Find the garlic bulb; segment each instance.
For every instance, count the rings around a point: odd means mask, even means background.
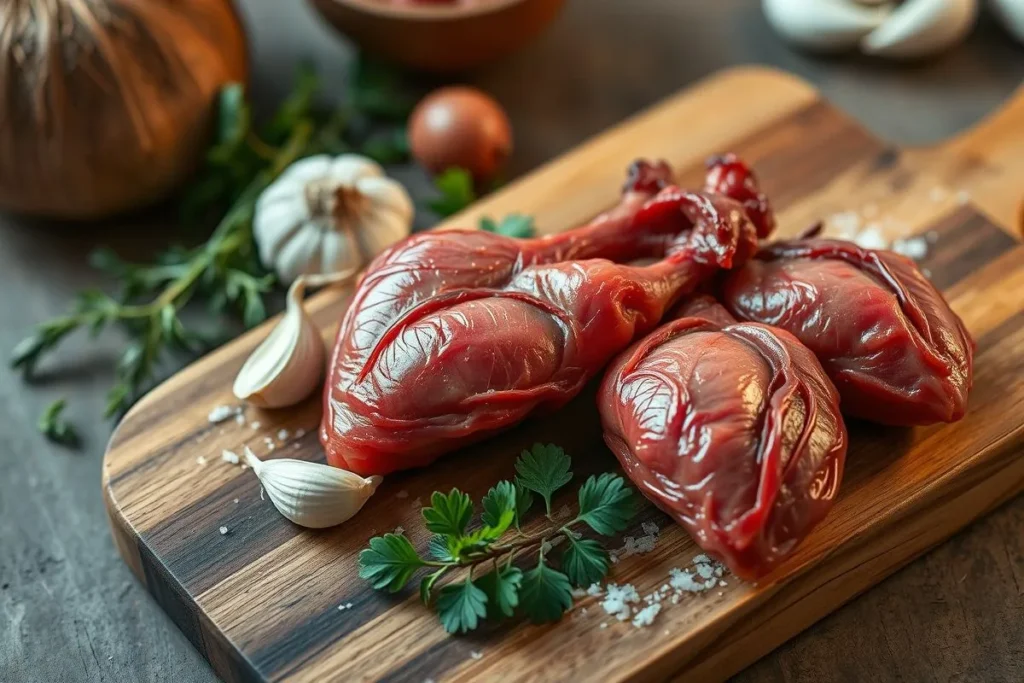
[[[912,59],[925,57],[942,51],[962,41],[974,25],[978,12],[978,0],[908,0],[897,8],[883,24],[861,40],[861,49],[869,54],[899,59]]]
[[[216,96],[225,84],[245,81],[248,71],[244,30],[232,0],[0,0],[0,169],[0,207],[26,214],[75,219],[95,219],[159,201],[191,175],[203,158],[214,122]]]
[[[316,325],[305,312],[302,302],[308,278],[298,278],[289,289],[285,313],[264,340],[248,358],[236,377],[233,388],[236,397],[262,408],[278,408],[293,405],[303,400],[319,387],[325,367],[326,353],[323,340]]]
[[[259,479],[271,501],[281,514],[294,523],[307,528],[324,528],[343,523],[355,515],[375,491],[382,481],[380,476],[365,478],[348,471],[322,464],[293,459],[275,459],[262,461],[246,446],[244,454],[245,461]]]
[[[261,260],[266,267],[275,270],[283,282],[292,282],[301,274],[329,273],[356,269],[386,247],[409,235],[414,211],[411,199],[401,184],[385,176],[382,168],[370,159],[354,154],[337,156],[319,155],[297,161],[263,192],[256,205],[253,228]]]
[[[1020,42],[1024,45],[1024,0],[988,0],[993,13],[1010,33]]]
[[[891,6],[868,6],[859,4],[851,0],[763,0],[763,8],[768,21],[777,32],[791,43],[808,50],[820,52],[833,52],[853,48],[863,36],[882,25],[891,11]]]

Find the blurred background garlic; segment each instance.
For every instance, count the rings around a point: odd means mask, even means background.
[[[838,52],[855,48],[861,38],[883,24],[891,11],[891,5],[870,6],[851,0],[763,0],[763,7],[766,17],[776,32],[793,45],[813,52]]]
[[[993,13],[996,17],[1003,25],[1020,43],[1024,44],[1024,0],[989,0],[989,5]]]
[[[404,187],[396,181],[386,177],[382,168],[369,158],[353,154],[337,156],[319,155],[296,161],[272,184],[265,190],[257,202],[253,230],[262,264],[276,272],[283,283],[290,283],[303,274],[335,273],[357,269],[381,251],[410,234],[414,210],[412,201]]]
[[[979,0],[905,0],[901,2],[878,0],[763,0],[764,12],[771,26],[787,41],[802,49],[818,52],[836,52],[858,48],[864,53],[891,59],[919,59],[939,54],[963,41],[974,26],[978,13]],[[1024,14],[1024,0],[993,0],[995,4],[1003,3],[1023,8],[1018,11]]]
[[[978,0],[910,0],[899,5],[882,25],[863,39],[861,49],[866,53],[896,59],[918,59],[938,54],[961,42],[974,26],[978,12]]]

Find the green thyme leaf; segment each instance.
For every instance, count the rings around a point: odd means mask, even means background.
[[[480,219],[480,229],[491,232],[506,236],[520,239],[532,237],[536,234],[534,223],[534,219],[530,216],[522,214],[509,214],[503,218],[500,222],[496,222],[489,217],[484,217]]]
[[[607,575],[610,564],[608,551],[598,541],[591,539],[577,539],[570,531],[564,534],[568,540],[568,546],[563,554],[561,566],[569,580],[574,586],[585,587],[602,580]]]
[[[360,577],[369,581],[377,589],[386,589],[393,593],[402,589],[417,570],[426,564],[405,536],[389,533],[381,537],[371,538],[367,549],[361,551],[358,560]]]
[[[80,446],[80,438],[73,426],[66,422],[62,415],[66,405],[65,399],[58,399],[52,403],[45,409],[38,422],[38,430],[51,442],[73,448]]]
[[[449,168],[434,179],[435,187],[441,196],[429,201],[429,208],[442,217],[447,217],[459,212],[466,208],[477,199],[471,175],[467,170],[459,168]]]
[[[572,606],[571,584],[568,577],[563,573],[547,565],[543,555],[539,560],[537,566],[526,573],[518,593],[520,604],[527,616],[535,623],[545,623],[559,620],[564,612]]]
[[[628,487],[622,477],[611,473],[605,473],[598,476],[591,476],[579,490],[579,513],[576,519],[588,525],[596,532],[603,535],[610,535],[623,531],[637,511],[632,489]]]
[[[543,445],[538,443],[533,445],[529,451],[523,451],[515,463],[517,481],[520,485],[537,493],[544,499],[547,515],[551,515],[551,497],[559,489],[567,484],[573,478],[570,470],[571,460],[562,449],[552,444]]]
[[[476,585],[488,596],[487,608],[488,618],[512,617],[519,602],[519,590],[523,577],[522,571],[514,565],[501,566],[476,580]]]
[[[472,516],[472,504],[470,496],[454,488],[447,495],[440,492],[433,492],[431,499],[431,507],[422,509],[422,515],[426,523],[426,528],[433,533],[457,537],[464,535],[467,526]]]
[[[436,600],[436,606],[441,623],[448,633],[463,633],[476,629],[480,619],[486,616],[488,599],[486,593],[475,585],[468,576],[464,581],[444,586],[440,591]]]

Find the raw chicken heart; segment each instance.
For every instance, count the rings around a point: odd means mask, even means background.
[[[736,317],[781,327],[794,335],[815,353],[842,396],[843,413],[877,422],[895,425],[921,425],[959,420],[965,413],[972,380],[973,340],[956,314],[912,261],[893,252],[866,250],[848,242],[826,239],[801,239],[770,244],[743,268],[727,275],[723,289],[723,302]]]
[[[417,234],[379,255],[364,274],[339,330],[329,370],[320,435],[329,463],[367,476],[426,465],[444,453],[513,426],[538,409],[551,410],[566,404],[622,348],[657,324],[668,307],[724,267],[754,254],[759,226],[751,223],[741,203],[718,193],[682,191],[669,185],[669,166],[637,162],[620,205],[588,225],[557,235],[522,241],[483,231],[437,231]],[[739,172],[715,181],[721,190],[738,192],[740,201],[749,201],[753,186]],[[652,265],[640,267],[621,264],[641,258],[663,258]],[[709,176],[716,171],[724,161],[713,162]]]
[[[814,355],[789,333],[756,323],[738,323],[710,297],[697,297],[674,314],[679,317],[665,324],[615,358],[597,395],[606,442],[641,492],[684,527],[701,547],[722,559],[736,575],[749,580],[764,574],[790,553],[832,507],[841,480],[848,438],[840,412],[838,395]]]

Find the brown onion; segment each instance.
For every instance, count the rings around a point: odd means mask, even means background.
[[[433,173],[439,173],[449,168],[458,167],[468,170],[477,181],[485,181],[493,177],[505,162],[512,150],[512,138],[511,127],[504,111],[494,99],[475,88],[463,87],[449,87],[435,91],[418,104],[410,119],[409,134],[412,153],[420,163]]]
[[[247,68],[245,33],[231,0],[5,0],[0,3],[0,208],[30,214],[79,219],[95,218],[149,204],[165,196],[195,170],[208,143],[217,92],[225,83],[246,80]]]

